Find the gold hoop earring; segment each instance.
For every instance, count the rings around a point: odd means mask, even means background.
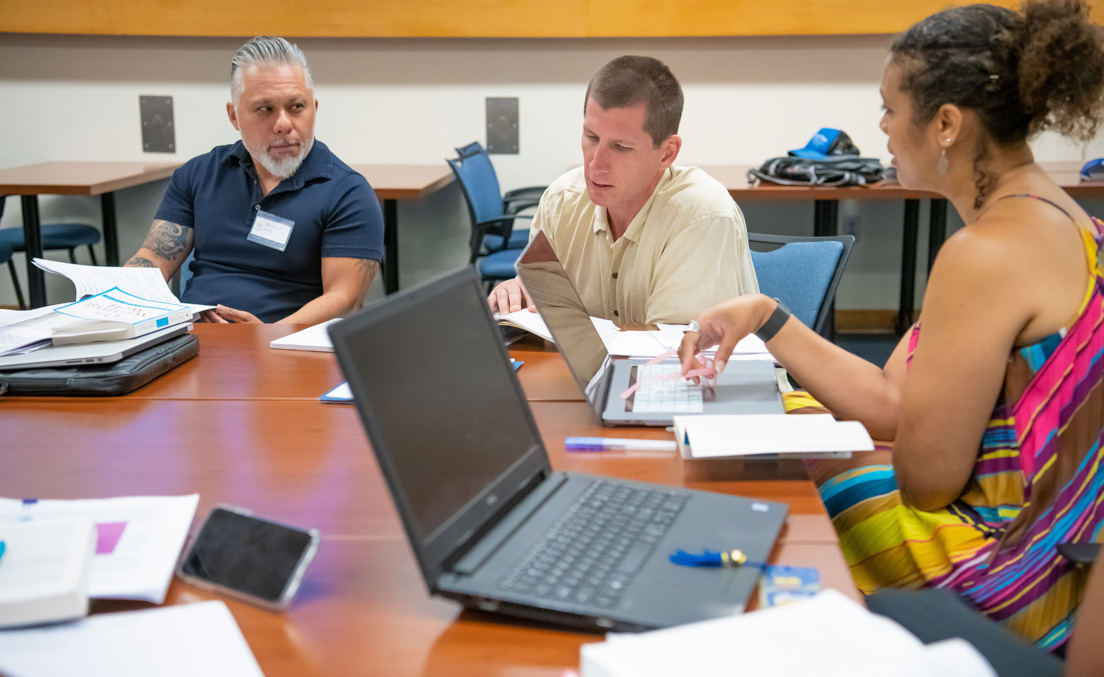
[[[949,164],[946,153],[946,148],[944,148],[938,161],[936,169],[940,175],[945,175],[949,168]]]

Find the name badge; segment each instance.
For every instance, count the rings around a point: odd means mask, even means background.
[[[295,222],[264,211],[258,211],[253,225],[247,239],[252,242],[266,246],[283,252],[290,238]]]

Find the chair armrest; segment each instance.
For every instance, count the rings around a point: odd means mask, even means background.
[[[509,191],[503,196],[504,210],[508,213],[515,213],[521,210],[535,206],[539,204],[540,199],[545,191],[547,187],[528,187]]]

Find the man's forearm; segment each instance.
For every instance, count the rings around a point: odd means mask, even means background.
[[[339,291],[327,292],[312,300],[290,315],[276,322],[282,324],[317,324],[351,312],[361,307],[361,302],[350,299],[346,293]]]
[[[176,272],[186,258],[192,247],[192,230],[164,220],[155,220],[144,242],[135,255],[124,264],[125,267],[148,267],[160,269],[165,279],[169,280]]]
[[[348,260],[339,279],[327,285],[325,281],[326,275],[324,270],[324,291],[322,295],[304,305],[298,311],[276,322],[295,324],[315,324],[348,314],[360,308],[372,282],[378,274],[380,265],[378,261],[363,259]]]

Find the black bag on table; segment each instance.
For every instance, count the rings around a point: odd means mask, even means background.
[[[885,169],[877,158],[861,158],[859,150],[844,131],[822,127],[804,148],[793,150],[786,156],[769,159],[758,169],[748,170],[748,182],[758,181],[783,185],[828,186],[860,186],[878,182],[885,178]]]
[[[199,344],[197,337],[191,333],[171,338],[109,364],[93,364],[0,371],[0,392],[12,395],[64,396],[114,396],[126,394],[139,388],[198,354]]]

